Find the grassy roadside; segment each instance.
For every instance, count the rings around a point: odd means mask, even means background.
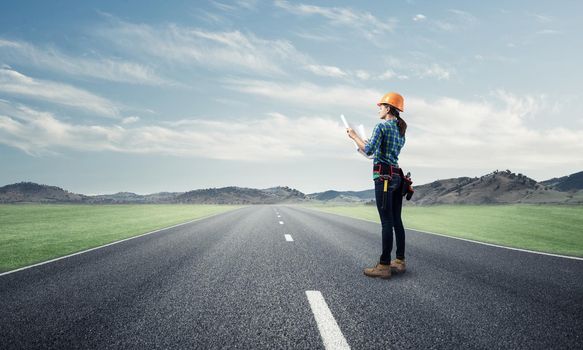
[[[112,242],[176,224],[238,208],[241,206],[197,205],[75,205],[32,204],[28,205],[0,205],[0,272],[7,271]]]
[[[421,230],[512,247],[573,256],[583,257],[583,206],[533,205],[437,205],[439,206],[416,207],[404,206],[403,211],[403,220],[406,228]],[[378,212],[375,206],[342,206],[320,205],[309,208],[351,217],[379,222]]]

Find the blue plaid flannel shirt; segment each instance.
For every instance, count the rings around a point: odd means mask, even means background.
[[[369,156],[374,154],[374,163],[383,163],[393,165],[398,167],[398,156],[405,143],[405,137],[400,135],[396,119],[394,120],[390,120],[377,124],[374,129],[371,137],[365,144],[364,152]],[[383,150],[381,146],[384,134],[388,136]]]

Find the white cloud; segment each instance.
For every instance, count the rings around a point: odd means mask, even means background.
[[[440,29],[444,31],[452,31],[457,28],[456,27],[455,25],[449,22],[441,20],[437,20],[432,22],[436,28]]]
[[[0,48],[21,48],[22,44],[20,43],[0,38]]]
[[[249,9],[255,9],[257,5],[257,0],[236,0],[235,2],[239,7]]]
[[[221,10],[230,12],[237,11],[243,9],[252,10],[256,8],[257,4],[257,0],[238,0],[230,4],[223,3],[218,1],[211,1],[212,4],[217,8]]]
[[[389,80],[397,76],[397,75],[393,70],[389,69],[387,70],[379,76],[379,79],[385,80]]]
[[[309,117],[291,118],[278,113],[271,113],[265,117],[240,121],[229,120],[221,121],[198,119],[167,122],[160,125],[151,125],[136,127],[124,127],[117,125],[77,125],[61,121],[51,113],[41,112],[22,106],[16,106],[0,101],[0,142],[35,156],[58,153],[64,150],[91,151],[110,151],[126,153],[158,154],[174,156],[247,161],[277,160],[294,158],[335,157],[339,148],[349,144],[343,129],[338,122],[324,117]]]
[[[106,128],[95,125],[86,126],[69,124],[59,121],[50,113],[38,111],[21,105],[16,106],[9,103],[0,101],[0,143],[20,149],[30,155],[37,156],[58,153],[58,147],[64,147],[79,150],[115,150],[111,143],[120,139],[120,130],[115,128]]]
[[[408,166],[430,167],[441,168],[448,167],[464,169],[514,169],[518,168],[529,169],[548,166],[583,166],[583,129],[569,129],[558,126],[553,128],[542,130],[532,128],[528,122],[531,117],[545,108],[540,96],[527,96],[519,97],[504,91],[496,91],[483,101],[479,102],[464,101],[451,98],[442,98],[431,101],[413,97],[406,100],[407,109],[403,116],[409,124],[407,145],[403,156]]]
[[[323,157],[330,159],[359,158],[352,150],[341,125],[335,117],[318,116],[293,118],[279,113],[271,113],[264,117],[232,120],[186,119],[154,125],[137,126],[129,125],[78,125],[59,120],[55,115],[0,100],[0,143],[20,149],[32,155],[41,155],[71,149],[79,151],[106,151],[248,161],[305,159]],[[559,126],[535,130],[529,123],[533,114],[544,113],[548,107],[540,96],[517,96],[501,90],[494,92],[482,100],[468,101],[445,97],[429,100],[413,96],[405,96],[405,112],[401,115],[409,124],[406,145],[400,156],[401,166],[423,168],[490,169],[535,169],[545,167],[568,168],[583,167],[583,129],[575,127],[566,128]],[[311,103],[332,98],[344,98],[346,94],[354,94],[350,99],[369,104],[380,96],[379,92],[371,91],[358,95],[358,91],[327,92],[325,87],[302,86],[291,92],[292,102],[301,104],[310,93],[322,94],[306,101]],[[372,115],[368,129],[378,120]]]
[[[212,5],[221,10],[226,11],[235,11],[237,8],[237,6],[227,4],[216,1],[211,1]]]
[[[220,69],[226,72],[232,72],[268,76],[289,76],[302,71],[308,71],[316,75],[340,78],[350,78],[352,73],[336,66],[320,64],[307,54],[301,52],[290,42],[286,40],[269,40],[261,38],[252,33],[245,33],[238,31],[219,32],[181,26],[173,24],[160,27],[125,22],[111,17],[110,26],[96,31],[96,35],[103,37],[122,50],[128,55],[146,56],[186,67],[197,65],[213,69]]]
[[[439,80],[449,80],[451,73],[450,71],[439,65],[434,63],[426,67],[423,67],[421,71],[419,72],[419,76],[423,78],[424,77],[436,78]]]
[[[117,117],[119,114],[119,110],[113,102],[82,89],[77,88],[70,85],[32,78],[11,69],[3,68],[0,71],[0,91],[10,95],[23,96],[29,98],[72,107],[106,117]]]
[[[395,58],[394,57],[386,59],[386,64],[392,68],[386,70],[380,77],[382,79],[387,80],[395,78],[402,80],[407,80],[411,76],[423,79],[426,78],[435,78],[439,80],[448,80],[453,76],[455,72],[452,68],[441,65],[437,63],[420,63],[421,61],[425,61],[431,59],[420,53],[416,56],[406,61]],[[394,70],[398,70],[402,73],[398,73]]]
[[[0,57],[6,61],[15,62],[21,64],[31,64],[42,68],[60,72],[64,72],[76,76],[85,76],[110,81],[136,84],[155,85],[171,85],[173,83],[157,75],[153,69],[147,66],[140,64],[116,59],[104,58],[92,58],[76,57],[65,54],[54,48],[49,47],[45,48],[40,48],[26,42],[5,40],[0,38]]]
[[[383,93],[370,89],[365,89],[344,85],[340,85],[322,86],[307,82],[295,83],[281,83],[269,81],[244,79],[232,79],[230,80],[225,80],[225,86],[230,89],[249,94],[270,98],[276,100],[281,100],[287,103],[313,106],[332,105],[342,107],[362,108],[371,105],[372,101],[376,101]]]
[[[448,9],[446,18],[430,21],[428,22],[434,27],[440,30],[450,32],[468,29],[477,23],[478,19],[472,14],[468,12],[456,9]]]
[[[141,119],[137,116],[131,116],[129,117],[123,118],[122,121],[123,124],[129,124],[134,123],[139,121]]]
[[[370,73],[364,70],[356,70],[354,74],[360,79],[363,80],[369,80],[371,77]]]
[[[403,159],[416,166],[470,168],[480,169],[489,168],[525,168],[541,166],[550,166],[558,163],[583,166],[583,130],[574,130],[559,126],[544,130],[533,128],[531,120],[533,115],[545,110],[544,99],[539,96],[516,96],[503,91],[496,91],[482,101],[465,101],[453,98],[441,98],[429,101],[413,96],[405,96],[406,111],[402,115],[410,125],[406,150]],[[383,92],[372,90],[365,90],[344,86],[327,87],[306,83],[292,85],[261,81],[232,81],[230,87],[239,91],[283,101],[290,104],[319,106],[324,101],[334,101],[334,106],[364,109],[381,96]]]
[[[341,78],[347,76],[347,73],[343,71],[339,68],[334,66],[316,65],[308,65],[307,64],[306,69],[317,75],[321,76],[325,76]]]
[[[473,57],[478,61],[484,61],[499,62],[508,63],[517,62],[517,60],[513,58],[508,57],[496,54],[483,54],[485,55],[479,54],[477,54]]]
[[[334,36],[326,34],[319,33],[315,33],[313,29],[309,31],[302,31],[295,33],[298,36],[302,38],[319,42],[336,42],[341,40],[341,38],[337,36]]]
[[[543,29],[545,30],[540,30],[536,32],[537,34],[550,35],[561,34],[561,31],[550,29]]]
[[[246,34],[239,31],[216,32],[180,26],[174,24],[158,27],[142,24],[135,24],[113,19],[110,26],[97,30],[95,34],[105,38],[127,54],[141,56],[145,55],[184,66],[199,65],[212,68],[221,68],[229,71],[250,72],[266,75],[276,74],[285,75],[287,70],[283,66],[311,64],[311,59],[297,50],[288,40],[264,40],[251,33]]]
[[[363,11],[359,11],[348,8],[338,7],[326,7],[311,5],[291,3],[283,0],[275,0],[274,3],[277,7],[281,8],[291,13],[303,16],[310,16],[312,15],[324,17],[330,24],[337,26],[347,26],[358,30],[367,38],[372,40],[383,34],[393,32],[396,26],[396,20],[392,18],[386,19],[380,19],[376,17],[369,12]]]
[[[466,23],[472,23],[477,22],[477,18],[475,16],[468,12],[457,9],[452,9],[448,10],[448,11],[456,16],[459,22]]]
[[[422,14],[419,14],[415,15],[412,19],[412,20],[418,22],[416,21],[422,22],[420,21],[424,21],[426,20],[426,16]]]
[[[547,15],[535,14],[533,14],[535,13],[527,15],[533,18],[538,22],[543,24],[547,24],[553,21],[553,17]]]
[[[215,13],[210,12],[203,9],[198,9],[197,12],[197,18],[202,20],[205,22],[210,23],[214,25],[226,25],[230,22],[223,16],[219,15]]]

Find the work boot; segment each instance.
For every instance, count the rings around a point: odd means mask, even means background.
[[[374,267],[370,268],[365,268],[363,273],[367,276],[372,277],[379,277],[383,279],[389,279],[391,276],[391,270],[390,265],[387,265],[379,263]]]
[[[391,261],[390,266],[392,272],[398,273],[402,273],[406,271],[406,267],[405,260],[400,259],[396,259]]]

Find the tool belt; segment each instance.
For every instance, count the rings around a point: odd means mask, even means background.
[[[411,180],[411,176],[409,172],[405,175],[402,169],[393,165],[382,163],[373,164],[373,178],[377,179],[384,182],[383,192],[382,209],[386,208],[387,199],[388,195],[388,187],[394,175],[395,176],[400,176],[403,181],[401,188],[403,196],[406,196],[406,200],[410,200],[414,192],[412,185],[413,181]]]
[[[402,170],[398,167],[391,165],[383,163],[375,163],[377,164],[373,164],[373,178],[380,178],[384,180],[387,179],[390,181],[393,175],[397,174],[400,175],[402,174]]]

